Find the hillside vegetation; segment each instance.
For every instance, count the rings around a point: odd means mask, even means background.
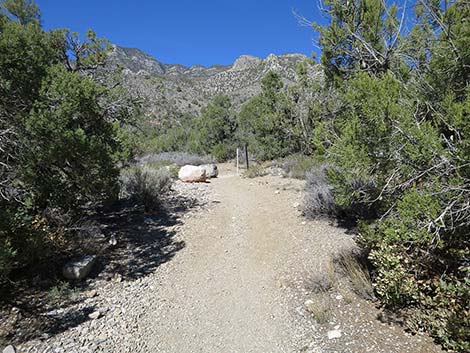
[[[274,160],[292,170],[301,165],[308,178],[305,209],[310,217],[329,216],[352,222],[357,230],[357,240],[369,261],[375,294],[388,309],[404,314],[407,327],[415,332],[426,330],[448,350],[470,351],[470,141],[470,7],[467,0],[416,0],[402,8],[379,0],[325,1],[325,13],[329,25],[313,25],[323,52],[319,64],[297,55],[264,58],[242,57],[232,66],[204,68],[162,64],[134,50],[113,47],[90,31],[85,42],[69,30],[44,31],[40,25],[38,9],[31,0],[5,0],[0,15],[0,151],[0,279],[6,288],[15,270],[55,257],[73,237],[73,223],[84,217],[91,208],[113,203],[119,195],[119,166],[127,165],[135,155],[177,152],[210,155],[221,162],[233,158],[236,148],[246,145],[256,161]],[[140,65],[129,64],[137,56]]]

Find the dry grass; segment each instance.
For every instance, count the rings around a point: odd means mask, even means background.
[[[243,175],[246,178],[252,178],[264,176],[267,174],[265,167],[261,165],[251,165],[249,169],[244,172]]]
[[[367,268],[360,256],[350,251],[340,253],[336,258],[335,261],[340,272],[346,276],[350,284],[353,291],[362,298],[369,300],[374,298],[372,282]]]
[[[333,305],[330,296],[326,293],[318,293],[314,295],[310,299],[305,302],[305,308],[313,317],[317,323],[322,325],[329,322],[333,315]]]
[[[336,278],[334,266],[332,262],[328,262],[324,269],[320,270],[317,275],[310,279],[307,285],[307,289],[312,292],[310,299],[305,302],[305,308],[313,317],[318,324],[323,325],[330,321],[333,315],[334,309],[334,303],[332,303],[331,295],[336,283]]]
[[[203,156],[197,155],[181,152],[163,152],[165,153],[153,154],[149,154],[142,157],[138,159],[138,164],[154,164],[169,165],[176,164],[177,166],[190,165],[195,165],[197,166],[205,164],[209,164],[214,162],[212,158],[208,156]]]

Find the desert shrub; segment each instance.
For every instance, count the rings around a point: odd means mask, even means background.
[[[69,282],[63,281],[59,281],[53,286],[49,289],[48,294],[48,298],[51,302],[62,303],[68,300],[73,300],[77,298],[80,292],[77,288],[72,288]]]
[[[336,211],[336,207],[332,189],[327,178],[327,165],[319,165],[309,170],[306,174],[306,182],[303,203],[302,209],[305,216],[309,218],[315,218],[323,216],[330,216],[334,215]]]
[[[409,327],[417,331],[426,328],[442,343],[448,348],[466,351],[470,347],[466,338],[470,333],[470,324],[468,304],[470,297],[468,257],[468,229],[455,230],[451,233],[430,231],[433,227],[433,221],[439,217],[443,210],[442,201],[434,193],[413,189],[406,193],[398,203],[396,212],[374,224],[362,224],[361,241],[370,251],[369,257],[375,269],[374,276],[376,292],[385,303],[391,307],[406,308],[409,313],[407,320]]]
[[[164,166],[174,164],[178,166],[190,165],[194,165],[198,166],[200,165],[213,163],[213,159],[206,155],[199,155],[182,152],[163,152],[156,154],[149,154],[139,158],[137,160],[139,164],[149,164],[160,165]]]
[[[299,155],[294,155],[287,157],[276,163],[276,165],[280,166],[285,173],[287,177],[298,179],[306,179],[306,173],[317,163],[311,156]]]
[[[331,290],[333,287],[335,279],[333,274],[328,273],[326,274],[321,273],[316,276],[308,280],[307,288],[312,292],[315,293],[325,293]]]
[[[171,175],[165,168],[155,169],[147,167],[142,167],[136,166],[122,172],[121,177],[121,193],[122,197],[128,197],[144,207],[145,211],[153,211],[161,205],[162,197],[165,194],[169,191],[172,183]]]
[[[264,166],[260,164],[253,164],[255,165],[252,165],[243,173],[243,177],[248,178],[254,178],[264,176],[267,174],[266,170]]]

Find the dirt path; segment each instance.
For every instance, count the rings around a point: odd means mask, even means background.
[[[381,313],[372,302],[361,299],[334,283],[335,271],[330,268],[334,254],[355,247],[351,235],[325,221],[306,221],[297,210],[302,198],[302,181],[269,176],[264,178],[244,179],[236,176],[232,166],[224,165],[220,177],[194,187],[203,192],[210,206],[191,212],[172,225],[148,218],[144,218],[145,228],[138,224],[137,230],[157,239],[157,254],[144,243],[135,249],[128,261],[120,260],[129,271],[135,264],[135,254],[140,255],[141,267],[152,269],[143,275],[126,277],[121,280],[98,279],[90,285],[97,293],[63,312],[50,312],[62,323],[71,313],[81,319],[62,332],[38,341],[26,343],[21,351],[30,352],[164,352],[172,353],[199,352],[269,352],[387,352],[440,352],[427,337],[413,337],[405,333],[401,327],[380,322],[377,318]],[[321,293],[328,305],[324,322],[320,324],[318,318],[305,304],[325,282],[331,281]],[[87,319],[87,313],[97,309],[101,313],[98,319]],[[341,331],[341,337],[329,339],[327,334],[329,330]],[[150,257],[155,257],[153,267],[148,264]]]
[[[172,264],[176,271],[170,275],[158,293],[162,301],[169,304],[157,309],[166,319],[154,323],[153,340],[155,352],[290,352],[294,350],[292,342],[295,332],[284,300],[281,295],[279,283],[279,263],[284,257],[292,240],[291,233],[286,233],[286,229],[293,231],[301,224],[293,215],[292,204],[279,202],[279,195],[265,186],[238,177],[233,174],[226,174],[210,182],[217,205],[213,210],[187,224],[187,230],[193,234],[187,237],[186,251],[176,258]]]

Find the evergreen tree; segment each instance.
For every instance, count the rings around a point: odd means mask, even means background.
[[[121,155],[120,134],[120,125],[129,121],[133,113],[134,104],[113,85],[108,87],[105,80],[97,80],[96,68],[103,63],[108,46],[107,41],[99,39],[91,30],[87,35],[87,41],[80,41],[77,34],[64,30],[45,32],[40,26],[38,9],[33,1],[17,0],[7,0],[2,3],[0,19],[0,149],[2,153],[0,163],[0,280],[6,275],[13,262],[27,265],[49,253],[45,248],[52,249],[52,244],[47,244],[50,234],[66,226],[47,216],[51,212],[55,214],[67,214],[73,218],[81,215],[83,205],[89,202],[97,203],[113,199],[117,194],[117,157]]]
[[[340,213],[358,218],[361,230],[359,238],[373,263],[376,292],[385,304],[396,309],[405,307],[414,314],[406,317],[410,328],[426,328],[447,348],[464,351],[469,349],[470,316],[466,304],[470,298],[468,276],[470,269],[468,265],[470,222],[470,193],[469,142],[470,91],[469,84],[470,9],[466,1],[445,2],[423,0],[416,2],[414,24],[408,36],[403,34],[402,20],[398,21],[396,8],[380,1],[358,1],[348,2],[331,0],[327,4],[331,21],[328,27],[317,27],[323,49],[322,60],[330,86],[334,87],[340,106],[332,118],[322,122],[315,130],[315,143],[322,158],[331,163],[329,177]]]

